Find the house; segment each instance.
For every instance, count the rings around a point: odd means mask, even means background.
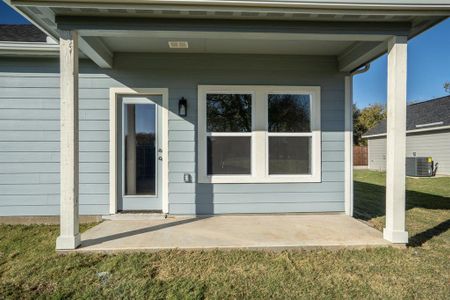
[[[438,163],[437,174],[446,175],[450,175],[450,96],[448,96],[412,104],[407,106],[406,139],[406,157],[422,156],[432,157],[434,162]],[[386,170],[386,121],[382,121],[376,126],[367,132],[363,137],[368,139],[368,168],[375,170]]]
[[[122,211],[152,211],[177,215],[341,212],[352,216],[352,76],[378,56],[388,52],[388,89],[386,226],[383,237],[394,243],[405,243],[409,237],[405,229],[405,168],[406,68],[407,41],[450,15],[450,4],[444,0],[378,1],[349,0],[281,1],[182,1],[129,1],[13,0],[8,2],[52,38],[59,41],[59,57],[43,56],[26,57],[20,53],[0,58],[0,185],[0,215],[60,215],[61,234],[57,241],[57,249],[74,249],[80,244],[79,215],[117,214]]]
[[[22,24],[18,25],[0,24],[0,56],[3,57],[49,57],[58,57],[59,53],[59,46],[54,40],[34,25],[26,25]]]
[[[6,42],[13,43],[30,43],[30,45],[33,43],[46,43],[48,36],[43,32],[33,25],[26,25],[22,24],[18,25],[12,24],[1,24],[0,27],[1,31],[0,32],[0,40],[3,46]]]

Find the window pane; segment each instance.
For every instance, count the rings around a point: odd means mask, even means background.
[[[156,195],[156,164],[155,149],[156,145],[155,132],[155,104],[126,104],[124,108],[124,134],[125,164],[125,195]]]
[[[207,144],[207,175],[234,174],[251,174],[251,137],[208,137]]]
[[[310,132],[310,95],[276,94],[268,94],[268,128],[269,132]]]
[[[207,94],[207,132],[251,132],[251,94]]]
[[[311,137],[277,137],[271,136],[269,139],[269,174],[275,175],[276,174],[292,175],[299,174],[311,174]]]

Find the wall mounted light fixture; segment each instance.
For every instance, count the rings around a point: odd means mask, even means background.
[[[183,96],[179,101],[178,106],[178,112],[179,116],[185,117],[187,114],[187,98],[186,100]]]

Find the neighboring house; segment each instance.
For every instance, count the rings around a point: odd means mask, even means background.
[[[0,24],[0,57],[5,57],[9,56],[14,57],[20,56],[21,57],[57,57],[59,54],[59,47],[55,40],[49,37],[37,27],[33,25],[7,25]]]
[[[0,24],[0,40],[2,44],[7,42],[14,43],[47,43],[47,35],[35,26],[33,25],[28,25],[22,24],[18,25],[8,24]]]
[[[406,100],[406,57],[407,41],[450,15],[449,1],[365,1],[361,0],[271,1],[147,1],[88,1],[52,0],[42,1],[20,0],[15,7],[48,35],[60,41],[60,59],[49,57],[26,58],[21,53],[0,58],[0,215],[61,215],[61,234],[57,241],[57,249],[70,249],[79,245],[78,214],[91,215],[115,214],[121,211],[154,211],[176,215],[263,213],[340,212],[352,215],[352,73],[384,53],[388,53],[388,108],[394,111],[391,121],[404,125]],[[402,150],[403,126],[391,126],[387,136],[397,143],[391,146],[392,164],[388,165],[387,214],[385,238],[394,243],[405,243],[407,239],[404,222],[404,168],[394,166],[405,159]]]
[[[406,156],[411,157],[415,156],[420,157],[432,157],[434,162],[438,164],[437,174],[441,174],[450,175],[450,96],[447,96],[418,103],[411,104],[407,108],[407,119]],[[368,142],[369,161],[368,164],[369,169],[382,170],[386,170],[386,121],[382,121],[378,125],[367,132],[362,138],[367,138]]]

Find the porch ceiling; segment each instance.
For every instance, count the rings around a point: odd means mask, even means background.
[[[386,42],[389,37],[395,35],[405,35],[411,38],[450,15],[450,6],[444,0],[422,1],[416,5],[408,5],[403,2],[380,1],[369,4],[364,1],[267,1],[156,1],[138,0],[134,1],[40,0],[11,0],[12,5],[40,28],[55,39],[59,38],[58,29],[67,30],[75,29],[80,32],[80,50],[100,67],[112,68],[114,52],[175,52],[208,53],[237,53],[319,55],[339,55],[340,70],[350,71],[361,66],[386,52]],[[168,49],[167,42],[172,39],[188,41],[191,46],[186,50]],[[192,25],[191,34],[203,34],[206,25],[209,35],[199,36],[188,35],[185,23]],[[100,19],[109,19],[111,21],[99,25]],[[138,25],[134,28],[139,34],[133,33],[130,24]],[[242,35],[250,29],[251,37]],[[312,38],[301,34],[318,34]],[[164,31],[166,35],[158,35],[158,30]],[[222,30],[228,25],[233,30]],[[169,36],[171,30],[179,33]]]
[[[207,53],[244,54],[274,54],[297,55],[338,55],[344,52],[348,48],[355,42],[349,41],[292,40],[260,39],[226,38],[198,38],[186,37],[183,33],[179,33],[163,37],[159,37],[150,34],[145,37],[103,37],[102,40],[111,51],[116,52],[158,52],[181,53]],[[169,41],[187,41],[189,46],[187,49],[172,49],[168,46]]]
[[[389,37],[395,35],[404,36],[408,34],[410,27],[410,23],[400,22],[321,22],[256,20],[252,21],[234,20],[191,19],[181,18],[176,19],[158,18],[113,18],[61,16],[56,18],[59,30],[75,30],[79,32],[81,37],[80,45],[85,45],[93,50],[93,54],[102,52],[103,61],[112,61],[113,52],[162,52],[177,53],[181,52],[194,53],[274,54],[309,55],[330,55],[338,57],[340,70],[347,72],[356,69],[374,57],[386,51],[386,42]],[[185,49],[170,49],[168,45],[169,41],[185,41],[189,43],[189,47]]]

